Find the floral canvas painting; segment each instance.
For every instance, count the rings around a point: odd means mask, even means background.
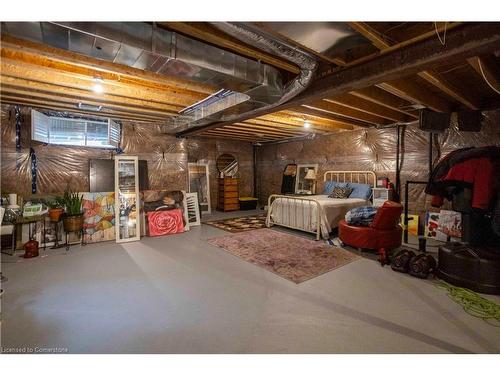
[[[83,193],[83,200],[84,224],[83,224],[85,240],[87,243],[91,243],[115,240],[115,215],[114,211],[115,197],[115,192],[98,192],[96,193]]]
[[[156,211],[148,212],[147,215],[149,234],[151,236],[158,236],[170,234],[180,233],[184,232],[184,227],[183,214],[181,209],[171,209],[173,210],[160,211]]]

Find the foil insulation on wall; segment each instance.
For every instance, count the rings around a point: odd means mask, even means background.
[[[124,154],[137,155],[139,159],[148,161],[149,182],[151,189],[188,190],[188,162],[209,162],[211,199],[212,206],[216,207],[217,197],[217,178],[216,159],[218,155],[225,153],[233,153],[240,163],[240,195],[252,195],[253,178],[252,147],[250,143],[223,139],[203,138],[178,139],[171,135],[162,134],[159,125],[123,121],[121,146]],[[74,191],[89,191],[89,159],[112,159],[116,151],[94,148],[47,145],[31,141],[30,136],[31,113],[29,107],[22,107],[21,151],[16,151],[14,105],[1,105],[1,195],[14,192],[23,197],[31,197],[31,165],[29,151],[30,147],[34,148],[37,158],[37,194],[60,194],[68,187]]]
[[[263,146],[259,148],[257,169],[258,173],[257,192],[262,203],[267,202],[268,195],[280,193],[283,169],[289,163],[319,164],[317,192],[323,191],[323,173],[328,170],[372,170],[379,176],[387,176],[394,183],[396,170],[397,132],[395,128],[348,131],[329,135],[317,136],[313,139]],[[500,110],[484,112],[485,120],[481,132],[468,132],[458,131],[456,116],[452,116],[450,129],[437,135],[438,141],[433,150],[433,157],[439,154],[443,156],[456,149],[473,146],[500,145]],[[418,124],[405,126],[402,138],[401,194],[404,195],[404,184],[406,180],[426,181],[428,177],[429,163],[428,155],[429,145],[429,133],[419,130]],[[424,194],[424,185],[412,185],[409,192],[410,197],[409,208],[411,212],[422,213],[430,208],[430,198]]]
[[[216,160],[217,156],[226,153],[234,155],[238,161],[239,167],[239,190],[240,196],[249,196],[253,195],[253,152],[251,143],[247,142],[235,141],[223,139],[211,138],[190,138],[186,140],[187,153],[189,162],[208,163],[209,167],[211,201],[212,207],[216,206],[218,191],[218,180],[219,172],[216,166]]]

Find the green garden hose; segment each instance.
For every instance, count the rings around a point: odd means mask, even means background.
[[[500,327],[500,304],[487,299],[468,289],[454,286],[443,281],[437,283],[438,287],[446,289],[450,298],[462,306],[467,313],[475,317],[482,319],[493,326]]]

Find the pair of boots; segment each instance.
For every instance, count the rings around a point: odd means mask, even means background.
[[[423,279],[425,279],[432,273],[436,270],[437,266],[436,260],[430,255],[426,254],[421,254],[417,255],[411,250],[403,249],[397,253],[392,257],[391,266],[392,270],[399,272],[408,273],[413,276]]]

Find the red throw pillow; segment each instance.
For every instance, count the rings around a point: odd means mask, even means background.
[[[376,229],[389,230],[396,228],[399,223],[401,214],[403,210],[403,206],[399,203],[390,201],[386,201],[382,206],[378,208],[377,212],[373,221],[371,227]]]

